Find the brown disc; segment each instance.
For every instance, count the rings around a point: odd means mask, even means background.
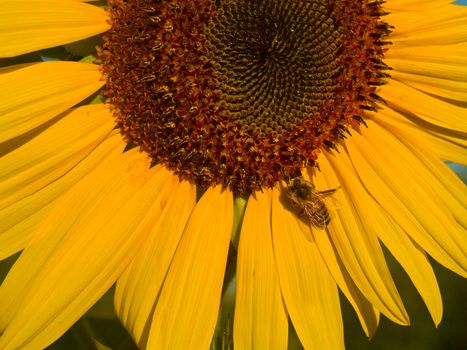
[[[241,195],[272,186],[278,181],[296,176],[305,165],[314,165],[320,148],[333,148],[344,137],[350,125],[362,122],[365,110],[376,110],[376,102],[381,101],[376,92],[377,85],[382,85],[388,68],[383,62],[386,40],[391,27],[380,19],[385,14],[381,8],[382,1],[334,0],[126,0],[110,0],[111,29],[104,35],[104,43],[98,54],[106,82],[105,96],[112,107],[117,124],[128,143],[139,146],[157,163],[163,163],[182,178],[204,187],[220,184]]]

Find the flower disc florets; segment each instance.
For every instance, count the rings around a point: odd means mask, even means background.
[[[390,27],[380,20],[382,1],[334,0],[110,0],[111,29],[105,35],[99,57],[107,84],[105,94],[113,108],[117,123],[127,142],[139,146],[152,157],[154,163],[163,163],[183,179],[192,181],[203,187],[220,184],[239,194],[247,194],[295,176],[306,165],[314,165],[320,148],[334,148],[352,123],[361,123],[364,110],[374,110],[378,96],[375,91],[387,74],[382,72],[388,68],[382,61],[385,42],[383,37],[390,33]]]

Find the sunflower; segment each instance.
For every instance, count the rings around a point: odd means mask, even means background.
[[[349,300],[368,336],[374,335],[381,314],[398,324],[409,325],[409,318],[386,263],[381,242],[405,269],[424,301],[436,325],[442,318],[441,296],[428,255],[455,273],[466,276],[466,187],[443,161],[465,164],[467,120],[467,9],[445,0],[287,0],[164,0],[158,1],[110,0],[105,7],[79,0],[0,1],[0,57],[22,56],[27,62],[1,67],[0,174],[0,258],[22,251],[0,288],[0,349],[37,349],[46,347],[63,334],[115,283],[115,312],[141,349],[209,349],[216,326],[229,251],[236,253],[236,289],[233,341],[237,349],[285,349],[291,325],[305,349],[343,349],[344,343],[339,291]],[[102,42],[92,57],[28,63],[29,53],[74,42],[101,34]]]

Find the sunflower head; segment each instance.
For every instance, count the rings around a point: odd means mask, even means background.
[[[203,187],[220,184],[236,193],[245,195],[263,188],[272,188],[276,182],[297,176],[303,167],[316,164],[319,150],[335,148],[348,131],[348,127],[362,122],[365,110],[376,110],[376,87],[384,83],[388,67],[383,63],[385,38],[391,27],[382,21],[381,2],[339,0],[335,1],[211,0],[133,1],[110,1],[111,29],[104,36],[104,43],[99,55],[107,86],[105,93],[114,110],[118,125],[127,142],[139,146],[150,155],[154,163],[163,163],[185,180],[190,180]]]

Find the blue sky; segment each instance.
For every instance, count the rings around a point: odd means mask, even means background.
[[[455,2],[458,4],[467,5],[467,0],[459,0]]]

